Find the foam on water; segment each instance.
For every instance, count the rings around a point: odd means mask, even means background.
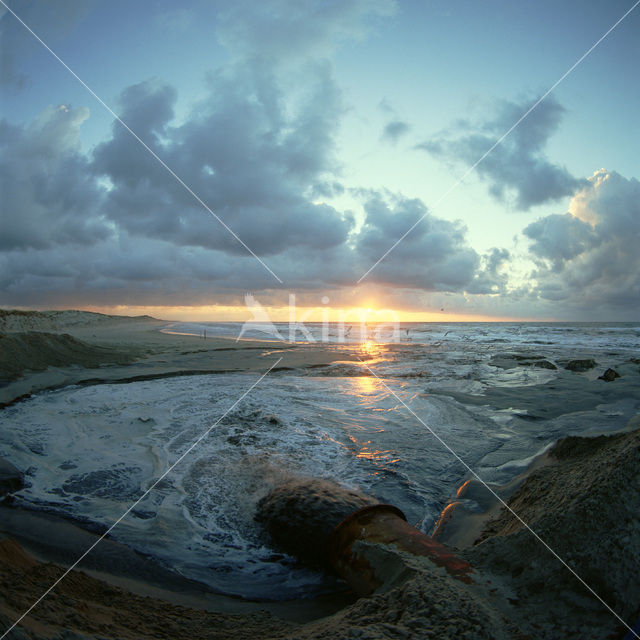
[[[512,347],[526,346],[544,349],[561,347],[574,350],[581,349],[594,353],[604,350],[619,349],[638,349],[640,345],[640,326],[636,323],[458,323],[398,323],[397,327],[389,323],[315,323],[302,322],[298,325],[280,322],[273,323],[207,322],[196,323],[184,322],[172,322],[163,331],[200,336],[206,331],[208,336],[237,337],[241,335],[244,339],[279,340],[298,342],[322,342],[356,344],[367,340],[371,342],[445,346],[450,349],[458,347],[484,350],[497,348],[502,344]]]
[[[219,419],[256,377],[240,374],[190,377],[69,389],[45,394],[5,410],[4,418],[14,428],[1,430],[0,454],[27,471],[27,488],[20,492],[20,499],[36,507],[54,510],[107,528],[203,433],[214,423],[209,435],[174,468],[112,533],[115,538],[216,589],[249,597],[292,597],[332,586],[323,576],[293,566],[291,559],[277,557],[254,518],[256,504],[262,496],[291,477],[331,478],[347,487],[362,489],[382,501],[396,503],[415,521],[431,522],[461,474],[454,461],[438,450],[427,431],[398,412],[398,400],[373,378],[309,378],[289,376],[273,377],[257,388],[223,419]],[[478,422],[441,397],[427,402],[399,384],[395,391],[417,407],[422,415],[436,423],[456,421],[458,428],[479,428]]]

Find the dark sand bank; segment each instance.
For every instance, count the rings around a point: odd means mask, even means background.
[[[106,577],[95,572],[72,571],[29,615],[11,637],[20,638],[262,638],[386,638],[497,638],[506,640],[517,636],[517,627],[506,619],[492,603],[483,587],[468,587],[457,583],[423,559],[409,558],[408,562],[414,561],[417,577],[391,591],[364,598],[329,616],[329,605],[317,620],[301,622],[300,610],[311,608],[304,601],[272,605],[225,602],[221,599],[151,587],[139,579],[114,585],[114,580],[98,580],[94,576]],[[0,541],[0,583],[4,592],[0,607],[0,621],[9,627],[64,571],[57,565],[39,562],[11,540]],[[315,604],[315,616],[322,610]]]
[[[636,428],[629,432],[591,438],[569,437],[559,440],[526,475],[509,500],[508,505],[601,598],[630,626],[640,617],[640,436],[638,417],[628,426]],[[626,633],[625,627],[513,514],[501,508],[499,514],[488,522],[478,539],[465,552],[467,559],[482,573],[512,590],[513,615],[523,620],[523,628],[537,638],[622,638]]]
[[[107,364],[127,364],[133,361],[137,353],[127,350],[91,345],[76,339],[68,334],[56,334],[45,332],[29,331],[0,335],[0,380],[11,381],[18,379],[27,371],[42,371],[52,367],[67,367],[71,365],[81,365],[87,368],[94,368]]]
[[[96,579],[81,572],[75,571],[64,578],[50,595],[10,633],[9,637],[17,639],[30,638],[188,638],[282,638],[294,625],[281,620],[275,620],[267,612],[249,613],[238,615],[214,613],[136,594]],[[5,630],[62,575],[63,569],[56,565],[37,561],[12,540],[0,541],[0,580],[3,596],[0,606],[0,620]]]
[[[219,613],[238,614],[265,613],[300,623],[334,613],[351,602],[353,598],[349,592],[296,602],[253,602],[218,594],[199,582],[188,579],[166,569],[124,545],[107,537],[101,540],[79,564],[74,573],[91,576],[113,586],[125,589],[140,596],[154,597],[180,605]],[[73,520],[65,520],[59,516],[39,511],[35,511],[0,503],[0,538],[18,543],[24,552],[38,562],[55,564],[61,567],[68,567],[98,540],[99,534],[86,530]]]

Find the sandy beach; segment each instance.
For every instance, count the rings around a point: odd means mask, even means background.
[[[494,487],[496,492],[597,594],[597,598],[481,484],[472,479],[444,512],[434,535],[471,563],[474,584],[462,584],[424,558],[403,556],[410,578],[361,599],[350,591],[308,599],[279,602],[254,602],[213,593],[198,582],[181,576],[107,536],[9,635],[13,638],[374,638],[624,638],[628,629],[639,617],[640,583],[635,567],[640,566],[640,473],[640,423],[636,415],[616,434],[597,437],[567,437],[536,458],[508,485]],[[0,407],[14,406],[43,391],[75,385],[84,386],[223,372],[264,372],[280,358],[275,370],[286,371],[359,360],[363,351],[356,345],[300,344],[177,335],[160,332],[168,323],[148,317],[127,318],[78,312],[0,313]],[[13,503],[10,468],[2,473],[4,500],[0,505],[0,624],[9,628],[99,536],[76,521]],[[564,401],[596,406],[627,395],[640,378],[637,361],[618,366],[620,380],[594,387],[588,376],[559,375],[555,380],[557,398],[532,385],[522,402],[547,419]],[[492,399],[496,406],[512,407],[514,390],[506,388]],[[482,511],[464,511],[464,497],[482,505]]]
[[[341,345],[337,347],[321,344],[295,345],[272,341],[239,340],[208,336],[204,338],[191,335],[177,335],[160,331],[172,323],[146,316],[135,318],[78,312],[23,312],[11,315],[0,310],[0,378],[4,383],[0,390],[0,406],[7,405],[22,397],[39,391],[77,384],[97,384],[103,382],[126,382],[175,376],[240,371],[265,371],[281,358],[274,370],[294,369],[299,367],[320,366],[337,361],[356,360],[355,350]]]

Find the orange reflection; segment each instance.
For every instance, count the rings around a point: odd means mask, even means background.
[[[432,535],[434,538],[438,538],[442,533],[445,529],[448,523],[451,519],[454,513],[456,507],[462,503],[455,501],[450,503],[444,508],[439,517],[434,528]]]
[[[461,497],[465,492],[470,482],[470,479],[468,479],[459,487],[456,493],[456,497]]]
[[[376,378],[372,376],[361,376],[354,379],[356,386],[356,392],[363,394],[368,394],[372,393],[376,391],[378,387],[378,382]]]
[[[366,340],[360,344],[360,350],[363,356],[365,356],[368,358],[373,358],[378,356],[382,353],[382,349],[380,345],[376,342],[372,340]]]
[[[359,447],[359,451],[355,454],[357,459],[363,459],[378,463],[394,464],[400,461],[400,457],[393,457],[398,453],[392,450],[380,450],[370,447],[372,441],[359,441],[352,436],[349,436],[350,441]]]

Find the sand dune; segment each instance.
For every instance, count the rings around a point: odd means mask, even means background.
[[[62,367],[77,365],[88,368],[92,368],[107,364],[126,364],[132,362],[135,356],[130,350],[126,351],[108,347],[102,347],[88,344],[65,333],[59,334],[36,331],[14,332],[0,336],[0,380],[15,380],[27,371],[41,371],[51,367]]]
[[[149,316],[138,316],[134,317],[109,315],[76,310],[42,311],[0,310],[0,333],[35,331],[43,331],[50,332],[63,331],[72,327],[76,328],[92,326],[103,326],[127,323],[138,323],[142,321],[152,321],[161,322]]]

